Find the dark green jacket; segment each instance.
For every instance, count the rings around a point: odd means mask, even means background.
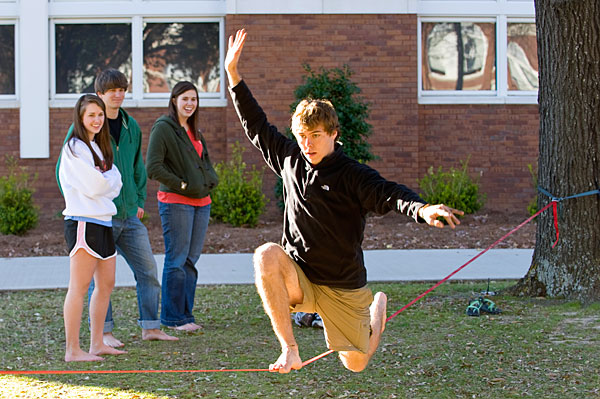
[[[136,120],[128,115],[121,107],[119,110],[122,116],[122,124],[119,142],[118,144],[111,135],[111,140],[114,157],[114,162],[122,176],[122,181],[123,185],[119,196],[113,200],[117,209],[117,214],[112,217],[118,219],[123,219],[137,215],[138,207],[145,208],[147,176],[141,149],[142,135],[141,130]],[[65,142],[71,137],[73,130],[73,125],[71,125],[65,138]],[[58,171],[61,159],[60,154],[56,167],[56,177],[58,183]]]
[[[151,131],[146,158],[147,164],[146,168],[149,177],[160,182],[159,190],[178,194],[193,198],[202,198],[207,196],[218,183],[218,177],[211,163],[206,143],[201,134],[200,138],[203,148],[201,158],[198,154],[184,128],[174,121],[168,115],[162,115],[154,124]],[[183,181],[188,185],[185,189],[180,188]]]

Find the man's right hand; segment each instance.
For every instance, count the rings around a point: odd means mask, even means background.
[[[242,79],[238,71],[238,64],[247,34],[244,28],[236,32],[235,37],[231,36],[229,37],[228,48],[224,63],[225,69],[227,73],[230,87],[236,86]]]

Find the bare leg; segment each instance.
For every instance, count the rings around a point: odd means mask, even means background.
[[[302,365],[298,347],[294,337],[290,317],[289,306],[303,302],[303,293],[300,287],[295,268],[289,257],[278,244],[268,243],[256,249],[254,256],[255,282],[258,292],[261,297],[265,311],[271,320],[272,327],[281,345],[282,352],[277,361],[269,366],[270,371],[282,373],[288,373],[293,369],[300,369]]]
[[[66,362],[75,361],[96,361],[103,360],[102,358],[84,351],[80,347],[79,337],[84,298],[87,292],[87,288],[93,276],[97,263],[97,259],[93,257],[83,250],[79,250],[70,259],[70,274],[68,290],[65,299],[63,311],[64,311],[64,321],[66,342],[65,359]]]
[[[363,371],[367,366],[369,361],[376,351],[378,347],[382,334],[385,329],[386,318],[387,296],[382,292],[377,292],[370,307],[371,323],[371,335],[369,341],[369,351],[365,354],[355,351],[339,352],[339,357],[346,368],[352,371],[357,372]]]
[[[125,351],[118,350],[105,344],[103,338],[103,328],[110,297],[114,286],[116,257],[99,261],[94,274],[95,282],[95,287],[91,297],[89,310],[90,314],[91,335],[90,350],[90,354],[97,355],[109,354],[114,355],[126,353]]]

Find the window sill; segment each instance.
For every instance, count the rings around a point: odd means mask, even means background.
[[[525,95],[503,96],[504,97],[496,96],[441,96],[437,95],[435,96],[420,96],[418,99],[418,104],[426,105],[433,104],[538,104],[537,95],[531,95],[523,96]]]
[[[140,99],[142,100],[126,99],[123,103],[123,108],[167,108],[168,104],[168,98],[160,98],[158,99]],[[198,102],[198,106],[203,108],[206,107],[223,107],[227,106],[227,100],[224,98],[207,99],[200,98]],[[52,108],[70,108],[74,107],[77,100],[77,98],[72,99],[58,99],[50,100],[49,105]]]
[[[0,99],[0,109],[20,108],[20,104],[18,100],[12,100],[14,99],[8,100]]]

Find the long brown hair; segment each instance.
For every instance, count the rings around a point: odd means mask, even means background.
[[[179,125],[179,120],[177,108],[176,100],[180,95],[189,90],[194,90],[194,91],[198,99],[198,93],[197,89],[194,84],[188,81],[181,81],[176,84],[173,88],[170,96],[169,105],[169,114],[170,118],[174,120]],[[193,114],[188,117],[187,122],[192,133],[195,139],[198,140],[200,139],[199,128],[199,124],[198,120],[199,116],[198,111],[199,107],[197,106]]]
[[[112,148],[106,115],[106,110],[105,105],[101,98],[92,94],[85,94],[79,98],[74,108],[73,121],[73,136],[86,144],[92,153],[95,165],[104,171],[111,170],[113,163],[113,153]],[[105,119],[101,129],[96,135],[94,140],[100,149],[104,158],[104,164],[91,146],[88,133],[83,124],[83,116],[89,104],[96,104],[101,108],[105,115]],[[69,139],[69,149],[72,151]]]

